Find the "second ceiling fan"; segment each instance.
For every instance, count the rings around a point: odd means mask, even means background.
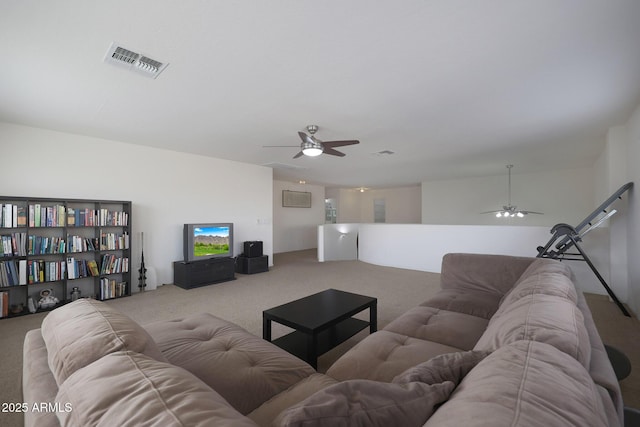
[[[537,214],[541,215],[544,213],[538,212],[519,209],[517,206],[511,204],[511,170],[513,167],[513,165],[507,165],[508,173],[508,204],[502,207],[502,209],[491,211],[486,212],[482,212],[482,214],[495,214],[496,217],[501,218],[522,218],[526,215],[531,214]]]
[[[318,129],[318,125],[308,125],[306,128],[309,134],[299,131],[298,134],[302,141],[300,145],[300,151],[292,158],[296,159],[304,155],[312,157],[318,156],[322,154],[327,154],[342,157],[346,154],[334,149],[336,147],[359,144],[359,140],[322,141],[314,136]],[[266,147],[298,147],[291,145],[289,146],[263,146]]]

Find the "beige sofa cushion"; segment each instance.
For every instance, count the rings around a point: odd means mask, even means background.
[[[485,333],[481,336],[474,349],[493,351],[503,346],[519,340],[532,340],[550,344],[576,359],[586,367],[590,366],[591,346],[581,311],[570,301],[564,298],[551,295],[539,294],[531,294],[516,301],[500,314],[493,317],[490,322]]]
[[[502,255],[471,254],[465,253],[450,253],[443,256],[442,262],[441,285],[443,289],[460,289],[475,292],[479,291],[493,293],[502,296],[511,288],[536,258],[518,257]]]
[[[74,373],[60,387],[56,400],[60,407],[68,407],[70,411],[61,411],[57,413],[61,426],[106,427],[147,426],[180,427],[184,426],[205,427],[216,425],[226,425],[256,427],[253,422],[236,411],[217,393],[197,378],[182,368],[130,351],[124,351],[110,354]]]
[[[172,364],[185,368],[223,396],[232,406],[245,415],[252,411],[275,395],[287,389],[294,384],[316,372],[310,365],[280,348],[252,334],[235,324],[206,313],[200,313],[184,319],[157,322],[145,326],[163,353]]]
[[[106,355],[121,350],[130,350],[145,354],[157,360],[166,361],[163,355],[150,336],[142,327],[125,315],[110,307],[106,303],[90,299],[80,299],[50,312],[44,319],[42,323],[41,332],[47,348],[49,365],[58,385],[62,384],[71,374]]]
[[[424,427],[477,427],[490,425],[497,427],[505,426],[556,427],[564,426],[599,427],[608,425],[601,396],[585,368],[573,358],[549,345],[533,341],[519,341],[496,350],[471,370],[445,403],[428,420]]]
[[[467,314],[423,306],[418,306],[407,311],[387,325],[384,330],[463,349],[468,350],[472,349],[488,325],[488,320]]]
[[[386,427],[390,426],[421,427],[433,412],[435,407],[447,399],[455,386],[451,381],[432,385],[416,382],[405,384],[393,384],[367,380],[351,380],[327,387],[294,406],[283,411],[274,421],[273,426],[292,427],[308,427],[373,426]]]
[[[387,382],[391,382],[395,377],[409,368],[441,354],[462,351],[460,348],[406,336],[388,331],[382,330],[368,336],[342,356],[326,371],[328,375],[340,381],[352,379],[366,379]]]
[[[515,286],[503,297],[500,303],[500,307],[495,314],[498,315],[506,309],[511,304],[523,297],[533,294],[543,294],[552,295],[564,298],[577,305],[578,298],[576,290],[571,278],[572,274],[570,269],[566,264],[555,260],[543,259],[536,259],[517,282]]]
[[[583,294],[579,292],[578,297],[578,307],[583,314],[586,329],[589,335],[591,346],[591,362],[588,370],[595,383],[603,388],[608,393],[617,413],[618,419],[623,419],[624,404],[621,391],[620,386],[605,348],[599,335],[590,310]]]
[[[462,313],[486,319],[490,319],[498,309],[502,294],[482,291],[473,291],[458,289],[442,289],[430,299],[420,304],[420,306],[426,306],[454,312]]]

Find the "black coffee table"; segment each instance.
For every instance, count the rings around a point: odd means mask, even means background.
[[[294,332],[274,340],[273,343],[304,360],[316,369],[318,357],[343,342],[368,326],[371,334],[377,330],[377,299],[370,297],[333,289],[329,289],[318,293],[263,311],[263,338],[271,342],[271,322],[274,321],[294,329]],[[351,317],[369,307],[370,318],[369,322]]]

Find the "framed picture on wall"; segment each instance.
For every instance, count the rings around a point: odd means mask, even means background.
[[[311,192],[301,192],[297,191],[283,190],[282,195],[282,207],[311,208]]]

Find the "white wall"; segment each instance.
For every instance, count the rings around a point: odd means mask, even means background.
[[[384,199],[386,207],[386,223],[421,223],[421,191],[420,186],[408,186],[404,187],[377,189],[371,189],[361,192],[356,189],[335,189],[327,190],[327,197],[337,198],[337,223],[374,223],[374,212],[373,205],[375,199]]]
[[[173,261],[182,260],[182,228],[184,223],[205,222],[233,222],[235,235],[234,247],[236,255],[242,252],[242,242],[246,240],[263,240],[264,252],[272,258],[272,196],[273,192],[272,169],[265,167],[164,150],[71,134],[33,128],[4,123],[0,123],[0,139],[2,172],[5,178],[0,180],[0,194],[7,196],[21,196],[129,200],[133,202],[132,228],[133,252],[131,266],[139,267],[139,232],[144,232],[145,265],[156,269],[159,284],[173,282]]]
[[[629,295],[628,302],[631,308],[636,314],[640,313],[640,261],[639,263],[640,252],[640,167],[637,166],[640,159],[640,104],[626,125],[627,137],[626,153],[627,181],[634,182],[634,187],[631,191],[628,199],[627,246],[627,251],[629,259],[628,265]]]
[[[491,214],[480,215],[481,212],[497,210],[508,203],[508,180],[506,167],[503,175],[465,179],[438,181],[427,181],[422,183],[422,224],[505,225],[552,226],[558,223],[578,224],[592,211],[594,202],[593,185],[593,168],[574,169],[531,174],[517,174],[517,164],[512,171],[512,204],[526,210],[541,212],[545,215],[529,215],[524,218],[503,219]]]
[[[325,189],[321,186],[293,183],[282,181],[273,181],[273,237],[274,253],[278,253],[317,248],[317,227],[324,223],[324,209]],[[311,208],[294,208],[282,206],[282,190],[311,192]]]

